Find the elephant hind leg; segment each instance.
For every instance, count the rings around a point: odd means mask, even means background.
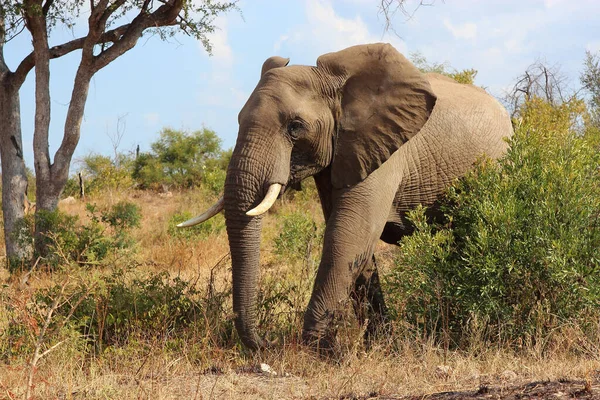
[[[372,261],[366,264],[362,272],[358,275],[351,293],[352,302],[356,316],[361,327],[366,323],[365,338],[365,343],[368,348],[373,339],[379,335],[385,333],[389,329],[388,318],[388,313],[383,294],[374,255]]]

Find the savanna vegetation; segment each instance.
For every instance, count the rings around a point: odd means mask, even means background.
[[[259,301],[259,329],[278,342],[271,349],[249,354],[240,345],[233,326],[230,265],[224,219],[220,215],[192,229],[180,230],[175,226],[213,203],[222,188],[230,151],[223,149],[216,133],[206,128],[191,132],[164,128],[148,153],[86,156],[79,165],[86,184],[86,198],[60,205],[58,211],[45,211],[19,219],[13,240],[33,248],[33,240],[44,240],[47,252],[3,269],[0,293],[0,393],[2,398],[156,398],[362,398],[438,392],[518,380],[573,378],[593,380],[600,361],[600,193],[599,56],[588,53],[581,78],[585,96],[570,95],[554,102],[535,91],[513,103],[515,133],[508,154],[497,163],[483,159],[471,173],[448,190],[443,203],[444,221],[428,222],[422,208],[410,214],[417,231],[394,246],[380,244],[375,254],[382,269],[391,327],[367,349],[362,341],[364,326],[358,326],[349,306],[348,316],[340,321],[338,338],[342,352],[332,359],[323,359],[301,345],[302,314],[308,300],[320,255],[324,224],[314,184],[306,180],[301,191],[288,192],[264,220]],[[444,73],[462,82],[472,82],[477,71],[454,71],[446,65],[430,65],[418,54],[414,62],[424,70]],[[79,195],[78,177],[70,177],[62,197]],[[35,237],[36,222],[46,234]]]

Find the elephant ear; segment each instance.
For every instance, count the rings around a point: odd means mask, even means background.
[[[361,181],[381,165],[404,143],[418,133],[428,119],[436,102],[436,98],[424,74],[419,71],[390,44],[375,44],[354,46],[338,52],[325,54],[318,58],[317,67],[341,83],[338,116],[337,136],[334,143],[335,149],[332,165],[332,185],[337,188],[352,186]]]
[[[284,67],[288,65],[290,60],[289,58],[285,58],[278,56],[272,56],[267,59],[263,64],[261,72],[261,77],[269,70],[273,68]]]

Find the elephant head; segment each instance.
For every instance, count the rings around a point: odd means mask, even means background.
[[[329,173],[332,190],[343,190],[359,183],[380,166],[398,149],[419,131],[428,119],[436,100],[427,79],[404,57],[387,43],[355,46],[319,57],[316,66],[287,66],[289,59],[271,56],[263,65],[260,81],[239,114],[239,134],[227,172],[223,198],[205,214],[181,225],[189,225],[203,221],[224,208],[233,268],[233,303],[236,327],[243,343],[252,350],[266,344],[257,333],[256,308],[259,267],[259,248],[262,216],[287,186],[319,173]]]

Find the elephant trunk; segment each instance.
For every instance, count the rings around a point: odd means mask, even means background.
[[[258,335],[257,306],[258,283],[259,275],[260,242],[262,223],[262,215],[246,215],[248,211],[259,205],[265,196],[270,185],[274,183],[286,184],[289,171],[289,157],[282,157],[282,148],[272,143],[256,143],[238,138],[227,172],[224,195],[224,207],[227,230],[232,262],[233,305],[236,329],[244,345],[251,349],[257,349],[265,346],[265,341]]]
[[[227,230],[231,252],[233,280],[233,308],[235,315],[235,327],[244,345],[253,350],[264,347],[264,342],[257,332],[257,300],[259,269],[260,240],[262,217],[248,217],[234,214],[226,211]]]

